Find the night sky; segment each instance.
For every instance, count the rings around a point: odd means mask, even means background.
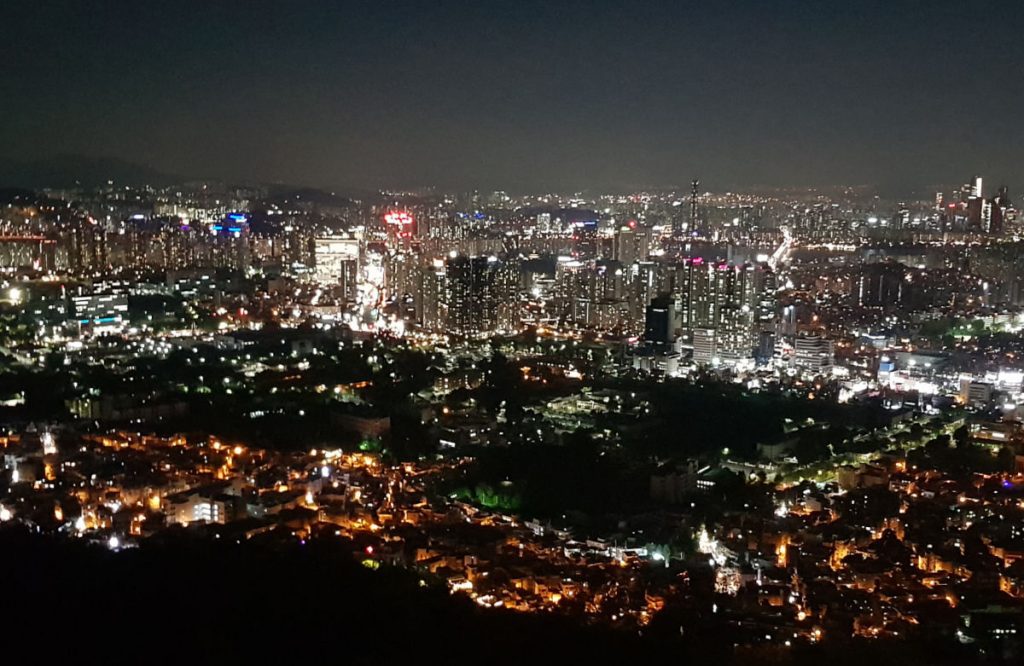
[[[902,188],[961,182],[977,171],[1020,192],[1024,183],[1024,2],[620,2],[439,2],[220,1],[188,2],[61,2],[5,0],[0,5],[0,159],[33,159],[68,153],[105,156],[139,162],[176,174],[358,188],[424,186],[556,190],[679,185],[698,175],[709,186],[868,184]]]

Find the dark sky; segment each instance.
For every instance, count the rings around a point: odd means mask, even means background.
[[[437,186],[448,188],[558,189],[679,184],[698,174],[710,187],[866,183],[891,187],[960,182],[976,171],[1019,191],[1024,184],[1024,2],[771,2],[574,2],[567,0],[498,2],[421,0],[417,2],[246,1],[160,2],[3,0],[0,9],[0,158],[35,158],[61,153],[94,154],[136,161],[182,175],[290,182],[332,187]]]

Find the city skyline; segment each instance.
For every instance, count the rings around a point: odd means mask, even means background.
[[[293,663],[455,664],[974,665],[1024,663],[1024,179],[1019,46],[1024,8],[1007,2],[627,2],[570,0],[506,2],[183,0],[86,2],[9,0],[0,14],[0,568],[6,575],[0,622],[12,650],[41,663]]]

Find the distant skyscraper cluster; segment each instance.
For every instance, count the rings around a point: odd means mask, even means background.
[[[982,176],[974,176],[957,191],[948,197],[942,192],[936,193],[936,210],[940,213],[944,229],[962,231],[974,231],[990,234],[1002,233],[1007,224],[1016,220],[1017,212],[1010,200],[1008,187],[1000,186],[994,195],[987,196],[983,186],[984,182]]]
[[[1024,273],[1009,242],[1022,230],[1006,187],[988,193],[980,176],[933,200],[884,202],[857,188],[839,188],[828,193],[762,195],[702,192],[698,178],[678,191],[592,197],[487,193],[386,192],[366,202],[313,192],[275,192],[201,182],[166,189],[109,187],[79,192],[50,191],[32,199],[15,198],[5,204],[0,221],[0,268],[27,278],[17,297],[38,303],[46,318],[40,334],[116,329],[128,325],[126,313],[110,304],[136,294],[181,296],[219,308],[242,293],[240,311],[373,333],[468,340],[524,333],[623,340],[622,361],[637,371],[673,374],[687,367],[753,368],[774,366],[809,373],[831,368],[833,334],[882,328],[897,309],[970,308],[1024,302]],[[948,241],[965,244],[965,252],[947,253]],[[55,275],[71,278],[57,292],[51,283]],[[841,327],[829,309],[843,309]],[[815,259],[807,264],[795,252]]]

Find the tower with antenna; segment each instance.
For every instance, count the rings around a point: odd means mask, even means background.
[[[693,179],[691,183],[691,192],[689,210],[689,227],[691,232],[698,230],[698,198],[700,181],[697,179]]]

